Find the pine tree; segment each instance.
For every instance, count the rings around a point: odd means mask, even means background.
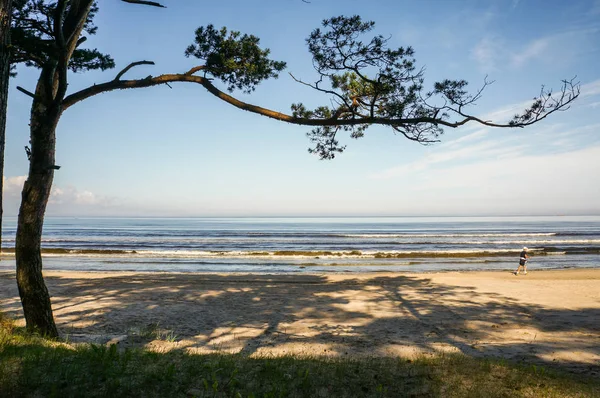
[[[471,122],[494,127],[524,127],[538,122],[554,112],[566,109],[579,93],[579,84],[565,80],[559,96],[543,90],[530,107],[506,123],[497,123],[484,120],[467,112],[467,108],[478,100],[490,82],[484,81],[483,86],[472,95],[466,90],[467,82],[463,80],[446,80],[435,83],[430,91],[424,92],[424,71],[417,69],[412,47],[390,49],[384,36],[377,35],[364,43],[361,39],[374,28],[374,22],[363,22],[359,16],[331,18],[323,21],[323,28],[312,31],[307,42],[319,80],[313,83],[296,80],[313,88],[327,97],[329,105],[310,110],[301,103],[293,104],[290,115],[241,101],[230,94],[236,91],[250,93],[264,80],[276,77],[287,66],[284,62],[272,60],[268,49],[261,49],[258,37],[209,25],[196,29],[194,42],[185,51],[185,56],[198,59],[198,65],[184,72],[124,80],[125,75],[138,65],[154,65],[150,60],[130,63],[110,80],[67,94],[69,72],[83,72],[96,69],[106,70],[116,66],[112,58],[96,49],[84,49],[85,36],[97,33],[92,19],[99,8],[93,0],[60,0],[56,2],[32,0],[15,5],[13,16],[13,63],[21,63],[41,70],[35,90],[17,89],[33,98],[30,124],[29,173],[23,188],[16,240],[17,281],[28,329],[37,330],[49,336],[57,336],[49,294],[42,277],[41,236],[44,217],[55,171],[60,167],[55,164],[55,132],[63,112],[78,103],[93,96],[111,91],[183,83],[198,84],[219,99],[237,108],[285,122],[314,127],[307,135],[314,146],[308,150],[323,159],[331,159],[344,150],[336,138],[339,132],[345,131],[355,138],[360,138],[371,125],[388,126],[408,139],[425,144],[437,142],[445,127],[455,128]],[[130,3],[162,6],[155,2],[124,0]],[[218,85],[224,85],[227,92],[220,90]]]

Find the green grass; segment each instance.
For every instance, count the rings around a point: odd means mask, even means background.
[[[460,355],[447,355],[423,358],[414,361],[393,358],[337,359],[284,357],[280,358],[250,358],[239,355],[189,355],[179,351],[164,353],[149,352],[140,349],[120,350],[114,345],[109,347],[94,345],[75,346],[30,335],[0,316],[0,397],[34,396],[39,397],[118,397],[127,396],[162,397],[302,397],[583,397],[600,396],[600,385],[597,381],[549,371],[538,366],[519,366],[502,361],[475,359]]]
[[[142,338],[146,339],[167,341],[172,343],[177,341],[178,339],[177,335],[171,330],[161,329],[160,325],[157,321],[156,323],[152,323],[144,327],[130,330],[129,332],[133,335],[136,335]]]

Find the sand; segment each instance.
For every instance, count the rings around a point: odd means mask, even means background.
[[[157,351],[181,349],[199,353],[222,352],[256,355],[281,355],[290,354],[334,356],[378,355],[411,357],[439,352],[461,352],[468,355],[500,357],[528,363],[558,366],[572,372],[600,376],[600,268],[550,271],[532,271],[526,276],[515,276],[507,272],[453,272],[420,274],[404,273],[268,275],[87,272],[44,272],[51,295],[55,317],[62,336],[74,342],[118,342],[122,346],[144,346]],[[2,272],[0,276],[0,309],[24,323],[13,272]]]

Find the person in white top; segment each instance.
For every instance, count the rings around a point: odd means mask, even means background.
[[[526,265],[529,257],[527,253],[528,248],[527,247],[523,247],[523,249],[520,254],[520,256],[519,265],[517,269],[514,273],[514,275],[518,275],[522,267],[523,269],[524,273],[522,274],[527,275],[527,267]]]

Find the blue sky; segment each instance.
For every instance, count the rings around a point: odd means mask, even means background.
[[[390,37],[390,47],[413,46],[418,65],[426,67],[425,86],[445,78],[466,79],[477,89],[486,75],[494,81],[472,112],[503,122],[538,93],[542,84],[559,89],[561,79],[576,76],[581,83],[581,96],[569,111],[551,115],[547,120],[523,130],[495,129],[473,125],[446,130],[441,143],[425,147],[393,134],[390,129],[373,126],[361,140],[341,139],[348,149],[332,161],[322,161],[308,153],[307,128],[282,123],[235,109],[195,85],[185,84],[108,93],[87,100],[65,111],[57,131],[57,163],[63,167],[55,174],[54,187],[47,214],[77,216],[212,216],[473,215],[600,214],[600,28],[600,1],[527,1],[523,0],[459,1],[383,1],[289,0],[203,2],[163,0],[168,9],[134,6],[115,0],[102,0],[97,18],[98,32],[87,43],[113,56],[117,64],[116,70],[70,75],[70,91],[112,79],[118,71],[132,61],[153,60],[157,65],[137,67],[128,73],[129,78],[185,71],[195,63],[182,55],[198,26],[212,24],[260,36],[262,45],[271,49],[273,59],[287,61],[287,71],[304,80],[316,79],[304,38],[327,17],[358,14],[376,22],[375,32]],[[5,216],[15,215],[28,165],[23,147],[27,145],[30,98],[16,91],[17,84],[33,90],[37,71],[21,69],[10,90],[5,168]],[[330,100],[294,82],[286,72],[278,79],[262,83],[252,95],[236,94],[245,101],[284,112],[296,101],[315,107]]]

